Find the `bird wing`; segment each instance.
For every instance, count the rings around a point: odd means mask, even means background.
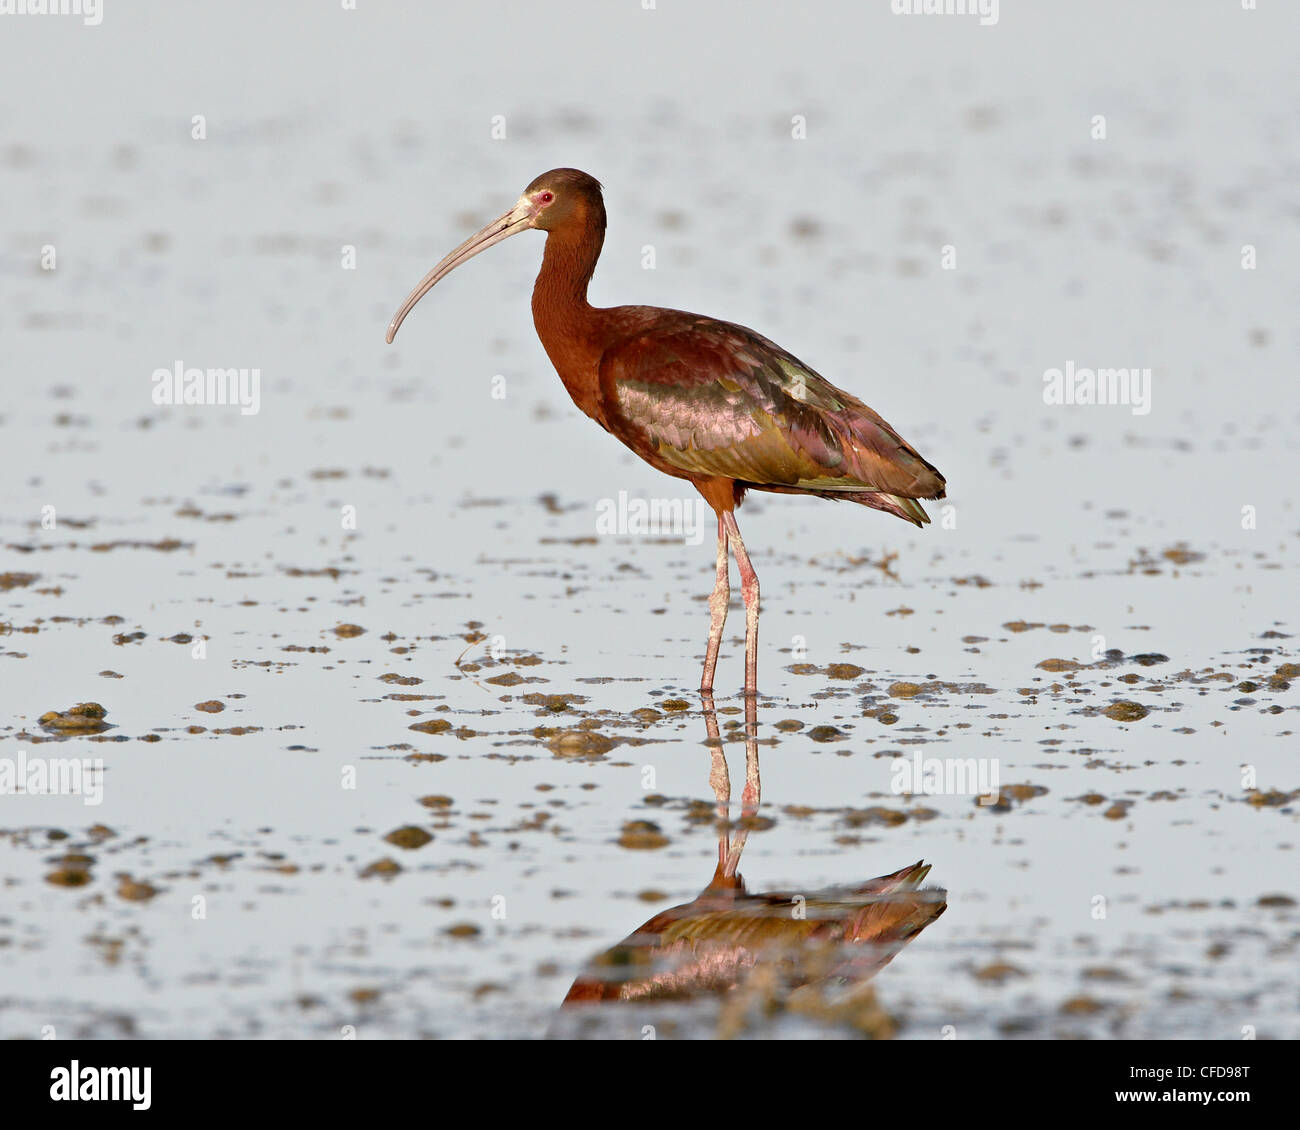
[[[648,308],[621,308],[630,312],[647,311],[643,324],[605,348],[600,365],[601,388],[607,414],[634,449],[648,450],[681,471],[731,478],[746,484],[822,492],[886,492],[908,498],[942,497],[944,479],[874,411],[765,338],[741,326],[680,312],[655,311],[651,322]]]

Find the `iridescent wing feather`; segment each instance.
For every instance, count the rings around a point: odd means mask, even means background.
[[[670,466],[689,473],[730,478],[748,488],[849,498],[917,522],[929,520],[913,499],[944,497],[944,478],[870,408],[835,386],[769,340],[741,326],[680,312],[670,319],[656,309],[654,324],[637,329],[641,307],[620,309],[632,326],[629,334],[607,347],[601,359],[601,390],[613,429],[636,449],[651,452]]]

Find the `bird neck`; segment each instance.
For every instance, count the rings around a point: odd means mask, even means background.
[[[586,341],[594,324],[594,310],[587,301],[587,289],[603,244],[605,218],[602,210],[574,217],[575,222],[548,232],[542,265],[534,287],[532,305],[535,325],[540,338],[554,361],[556,349],[563,349]]]

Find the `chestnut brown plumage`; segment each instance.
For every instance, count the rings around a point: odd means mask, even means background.
[[[654,467],[693,483],[717,515],[718,549],[715,588],[709,602],[712,621],[700,689],[711,692],[729,597],[728,552],[736,554],[746,612],[746,696],[757,694],[758,582],[733,513],[749,489],[852,501],[922,525],[930,520],[917,500],[944,498],[945,478],[864,402],[838,388],[771,341],[745,327],[689,313],[643,306],[591,307],[586,292],[604,241],[606,216],[599,182],[577,169],[556,169],[534,179],[514,207],[443,258],[408,296],[388,327],[389,343],[416,302],[451,270],[493,244],[530,227],[549,233],[531,304],[537,334],[576,406]]]
[[[922,861],[893,873],[856,884],[808,892],[749,892],[738,875],[732,883],[718,877],[692,902],[675,906],[652,917],[620,943],[594,958],[568,990],[563,1004],[674,1000],[732,991],[761,967],[776,968],[787,982],[786,991],[808,986],[845,992],[870,980],[946,909],[946,891],[921,886],[931,868]]]
[[[855,996],[893,957],[946,909],[946,891],[921,886],[931,869],[923,861],[865,882],[807,892],[750,892],[738,869],[750,828],[756,826],[761,798],[756,699],[746,698],[744,732],[746,768],[739,823],[731,824],[731,776],[711,694],[702,695],[719,833],[717,863],[709,884],[695,899],[658,913],[617,945],[595,957],[568,990],[565,1006],[594,1002],[649,1002],[725,994],[742,988],[760,968],[776,975],[782,998],[799,992]]]

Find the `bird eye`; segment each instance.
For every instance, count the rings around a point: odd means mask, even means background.
[[[549,191],[544,191],[538,197],[539,201],[544,204],[550,204],[554,199],[554,194]]]

